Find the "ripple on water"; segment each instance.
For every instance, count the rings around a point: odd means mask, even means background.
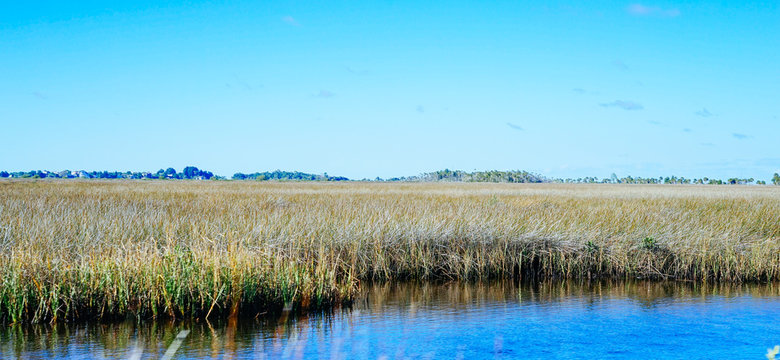
[[[720,285],[707,287],[688,283],[656,283],[650,282],[606,283],[550,282],[518,285],[510,282],[491,283],[405,284],[381,284],[366,286],[352,308],[313,314],[252,320],[253,315],[242,321],[156,322],[101,324],[14,326],[0,330],[0,357],[43,358],[126,358],[137,345],[147,357],[159,357],[181,328],[192,331],[177,354],[180,358],[257,358],[260,354],[270,358],[458,358],[469,359],[492,358],[528,358],[533,359],[578,358],[620,359],[641,358],[762,358],[767,348],[780,342],[775,319],[780,310],[780,294],[776,285]]]

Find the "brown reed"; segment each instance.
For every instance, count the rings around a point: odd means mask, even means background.
[[[625,185],[271,182],[229,181],[156,181],[0,180],[0,322],[33,322],[95,318],[202,317],[260,313],[292,305],[297,308],[333,306],[350,300],[363,280],[416,280],[510,278],[640,278],[740,282],[762,282],[780,280],[780,186]]]

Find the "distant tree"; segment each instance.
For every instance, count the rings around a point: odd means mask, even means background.
[[[772,179],[772,183],[775,185],[780,185],[780,174],[776,173],[775,172]]]
[[[184,178],[189,179],[196,178],[194,177],[200,176],[200,172],[198,168],[193,166],[186,166],[182,171]]]
[[[5,178],[10,176],[10,174],[8,172],[4,171],[0,171],[0,177],[1,177]]]

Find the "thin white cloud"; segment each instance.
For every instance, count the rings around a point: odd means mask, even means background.
[[[640,104],[632,101],[620,100],[616,100],[609,103],[601,103],[600,106],[605,107],[616,107],[628,111],[641,110],[645,108]]]
[[[506,125],[515,130],[522,131],[524,131],[524,127],[523,129],[521,126],[508,122],[507,121]]]
[[[237,85],[244,90],[249,91],[253,90],[253,87],[248,83],[241,78],[236,74],[234,72],[233,76],[235,80]]]
[[[670,17],[676,17],[681,15],[680,10],[675,8],[669,9],[665,9],[655,6],[648,6],[637,3],[635,3],[628,6],[626,10],[629,14],[636,16],[647,16]]]
[[[299,24],[293,17],[288,15],[289,16],[284,16],[280,19],[284,22],[290,25],[296,26],[300,26],[300,22]]]
[[[626,71],[630,68],[622,61],[620,60],[614,60],[613,62],[612,60],[612,65],[621,70]]]
[[[347,71],[350,73],[357,75],[366,75],[369,73],[368,70],[361,69],[357,69],[350,67],[346,67],[346,71]]]
[[[599,95],[599,93],[600,92],[582,88],[573,88],[571,91],[579,95]]]
[[[425,112],[425,108],[421,105],[419,105],[416,107],[416,111],[419,113],[423,113]]]
[[[314,96],[321,98],[331,98],[335,96],[336,94],[330,91],[326,90],[321,90]]]

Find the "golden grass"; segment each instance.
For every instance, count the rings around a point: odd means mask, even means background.
[[[14,181],[0,181],[0,321],[9,322],[105,317],[208,316],[266,311],[291,303],[300,308],[327,306],[350,300],[361,280],[592,277],[743,281],[774,281],[780,279],[780,186],[745,186],[381,183],[296,183],[181,181]]]

